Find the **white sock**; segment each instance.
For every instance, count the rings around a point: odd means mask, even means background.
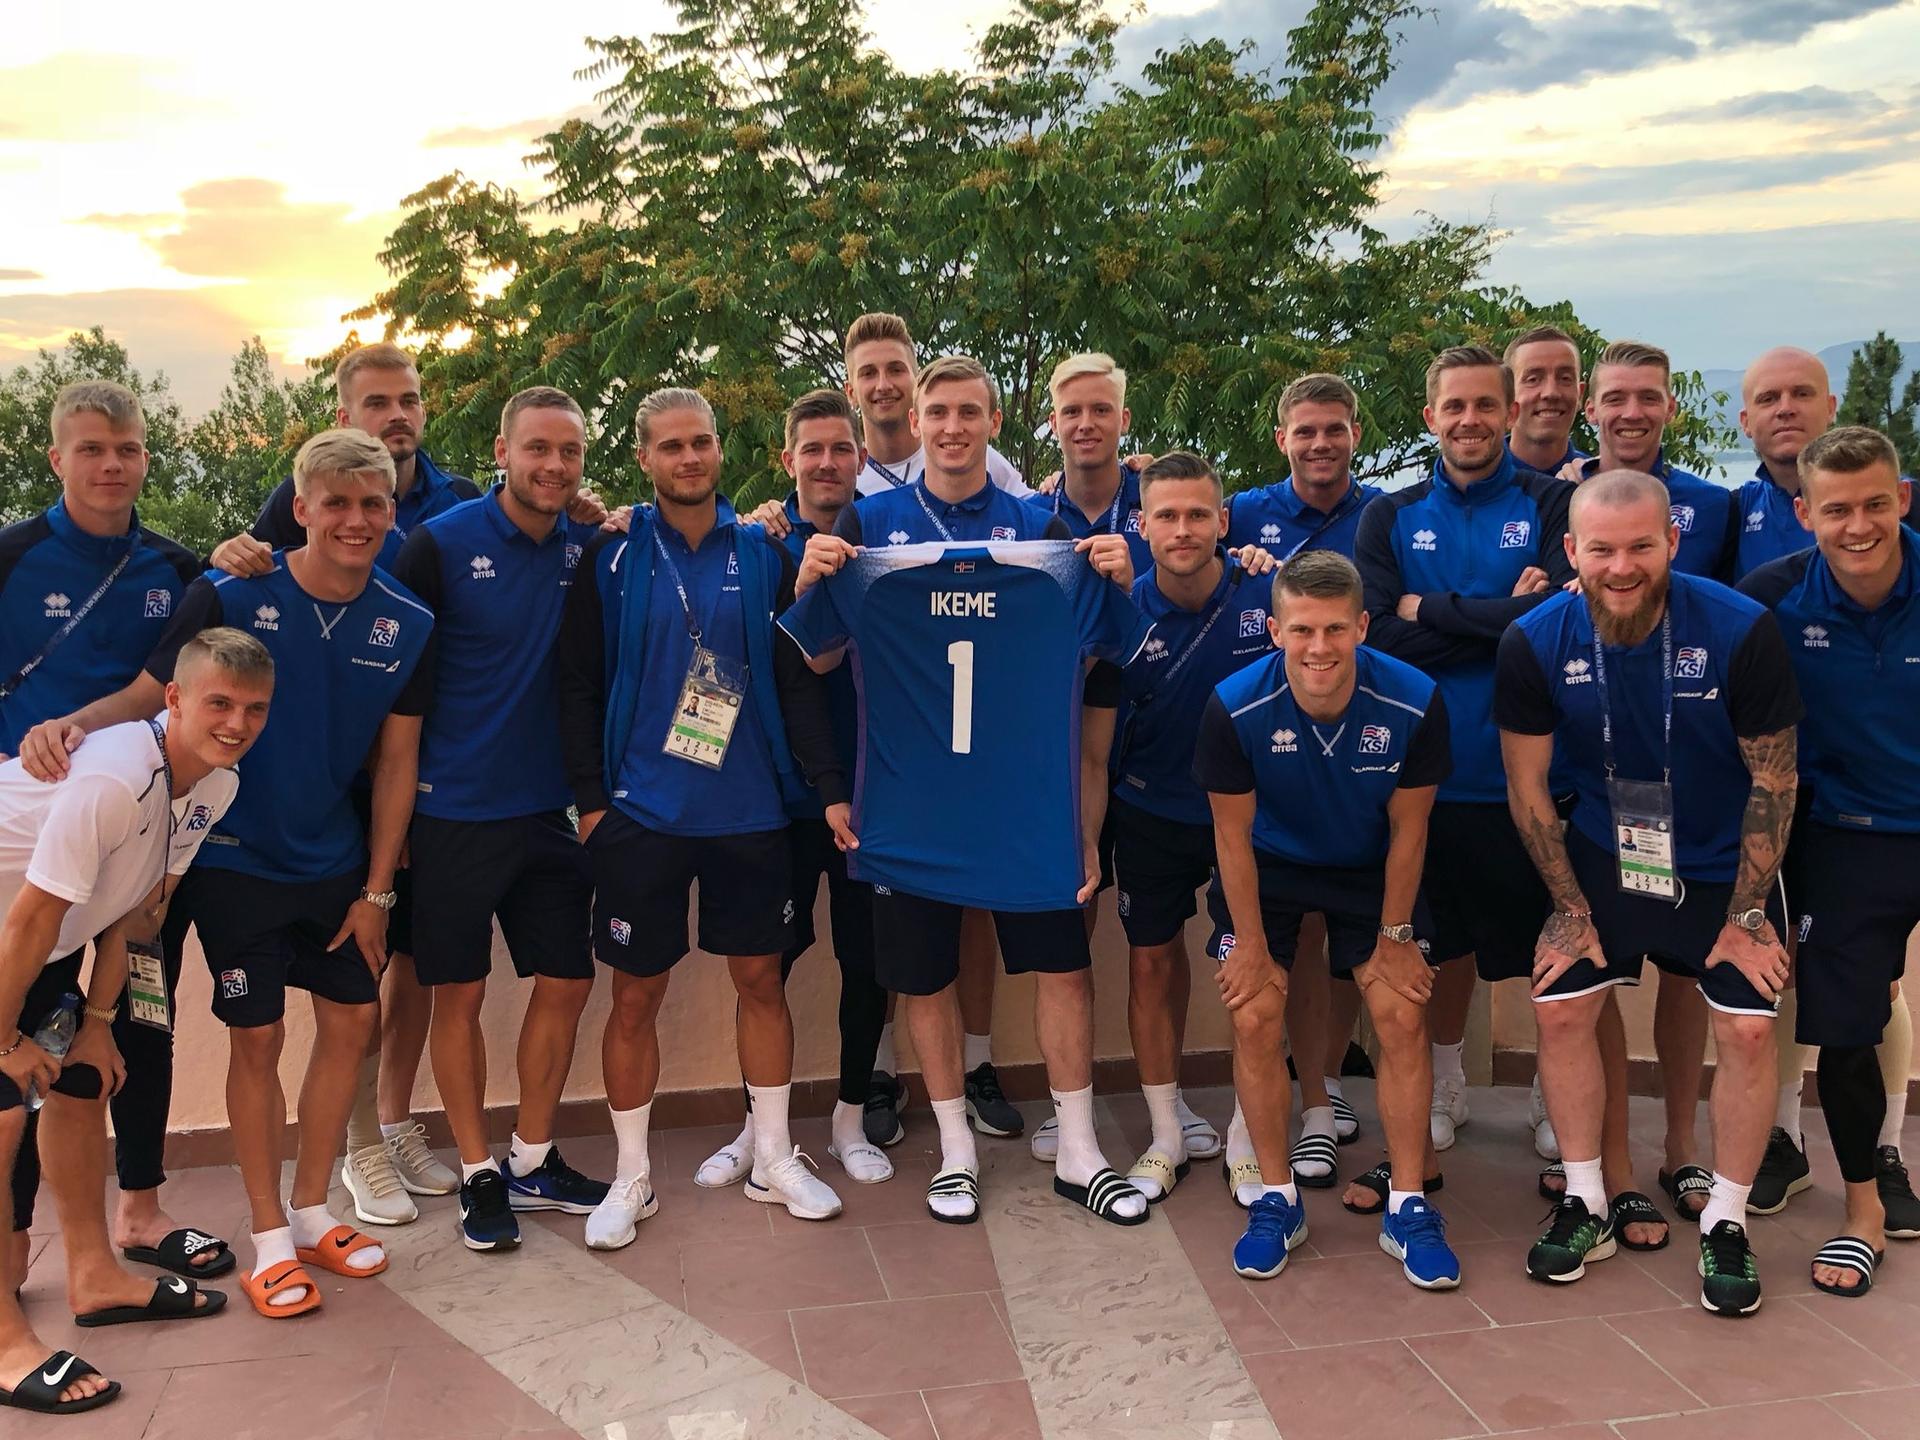
[[[1151,1149],[1177,1165],[1186,1158],[1182,1124],[1178,1111],[1179,1087],[1176,1083],[1155,1085],[1143,1084],[1141,1088],[1146,1101],[1152,1128]]]
[[[1336,1138],[1334,1113],[1330,1106],[1318,1106],[1305,1109],[1301,1118],[1301,1136],[1317,1135],[1332,1139]],[[1320,1178],[1332,1172],[1332,1167],[1322,1162],[1309,1162],[1296,1168],[1310,1178]]]
[[[380,1128],[383,1138],[391,1140],[410,1130],[415,1123],[410,1116],[407,1120],[391,1124],[382,1122]]]
[[[292,1208],[289,1213],[291,1234],[296,1247],[311,1248],[318,1245],[338,1224],[324,1202],[315,1206]],[[383,1248],[377,1245],[357,1250],[347,1260],[348,1267],[356,1269],[368,1269],[378,1266],[385,1257]]]
[[[1335,1075],[1324,1075],[1323,1080],[1323,1085],[1330,1099],[1335,1098],[1345,1099],[1343,1085],[1341,1078]]]
[[[882,1027],[874,1061],[874,1069],[892,1075],[898,1075],[898,1063],[895,1042],[895,1029],[894,1022],[889,1020]]]
[[[1878,1139],[1879,1147],[1890,1147],[1898,1151],[1901,1147],[1901,1140],[1909,1093],[1903,1088],[1897,1092],[1889,1092],[1886,1097],[1886,1112]]]
[[[1255,1159],[1254,1149],[1241,1107],[1237,1099],[1225,1141],[1225,1153],[1230,1165]]]
[[[964,1071],[970,1074],[982,1065],[991,1063],[991,1036],[967,1033],[964,1040]]]
[[[1775,1126],[1785,1131],[1798,1147],[1804,1148],[1802,1133],[1802,1099],[1804,1080],[1804,1075],[1790,1083],[1781,1085],[1778,1092]]]
[[[1261,1190],[1262,1195],[1271,1194],[1278,1194],[1287,1200],[1289,1204],[1299,1204],[1297,1186],[1291,1179],[1288,1183],[1281,1185],[1262,1185]]]
[[[294,1241],[290,1227],[282,1227],[266,1232],[254,1233],[251,1238],[256,1252],[256,1260],[251,1275],[258,1277],[277,1264],[296,1261]],[[305,1286],[290,1285],[270,1296],[269,1305],[276,1306],[294,1304],[305,1298],[307,1291]]]
[[[523,1177],[531,1174],[544,1163],[553,1146],[552,1141],[535,1143],[525,1142],[516,1132],[511,1135],[508,1166],[513,1175]]]
[[[1714,1226],[1724,1220],[1730,1220],[1744,1227],[1746,1223],[1746,1207],[1751,1186],[1736,1184],[1716,1171],[1712,1177],[1712,1189],[1699,1218],[1699,1228],[1703,1235],[1710,1233]]]
[[[1425,1197],[1417,1192],[1409,1192],[1390,1189],[1387,1198],[1385,1214],[1398,1216],[1402,1205],[1408,1200]]]
[[[788,1115],[789,1111],[790,1083],[776,1086],[748,1086],[753,1101],[750,1120],[753,1132],[751,1143],[756,1164],[768,1164],[788,1157],[794,1148],[790,1136]]]
[[[628,1110],[610,1109],[610,1118],[617,1145],[616,1183],[650,1175],[650,1159],[648,1147],[648,1132],[651,1102]]]
[[[835,1149],[843,1155],[853,1145],[867,1143],[864,1128],[864,1107],[836,1101],[831,1120],[831,1138]]]
[[[1589,1214],[1598,1217],[1607,1213],[1607,1199],[1602,1160],[1595,1158],[1587,1161],[1563,1160],[1566,1179],[1565,1195],[1582,1200]]]
[[[1431,1045],[1433,1076],[1436,1087],[1444,1081],[1452,1081],[1463,1088],[1465,1084],[1463,1061],[1464,1042],[1446,1045],[1436,1043]]]
[[[1108,1167],[1095,1135],[1093,1115],[1093,1090],[1091,1084],[1073,1092],[1051,1092],[1060,1136],[1059,1153],[1055,1163],[1056,1177],[1069,1184],[1085,1186],[1102,1170]],[[1114,1202],[1113,1213],[1130,1218],[1145,1212],[1147,1201],[1144,1195],[1130,1195]]]
[[[461,1178],[463,1184],[481,1172],[490,1170],[496,1173],[500,1173],[500,1167],[496,1159],[490,1155],[484,1160],[476,1164],[461,1163]]]
[[[930,1105],[938,1125],[942,1151],[941,1166],[942,1170],[962,1168],[978,1172],[977,1151],[971,1129],[967,1122],[964,1097],[945,1100],[932,1100]]]

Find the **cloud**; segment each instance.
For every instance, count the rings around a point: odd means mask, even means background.
[[[1718,44],[1740,43],[1773,44],[1795,41],[1820,26],[1857,19],[1897,7],[1905,0],[1691,0],[1689,18]]]
[[[219,289],[195,291],[126,289],[64,294],[0,294],[0,370],[32,363],[39,348],[58,349],[71,334],[98,324],[127,348],[133,364],[148,376],[161,370],[173,379],[173,392],[190,414],[201,413],[216,401],[233,356],[260,324],[242,318],[225,302],[230,291]]]
[[[227,104],[213,95],[195,92],[176,82],[180,66],[148,55],[64,52],[24,65],[0,69],[0,135],[46,142],[145,140],[159,114],[172,120],[187,112],[222,112]]]
[[[541,136],[558,129],[570,120],[598,118],[601,113],[598,106],[589,104],[575,107],[559,115],[527,119],[491,127],[464,125],[430,132],[421,143],[426,148],[487,148],[508,144],[530,144]]]
[[[1706,105],[1676,109],[1653,117],[1649,123],[1707,123],[1730,120],[1811,118],[1858,115],[1879,104],[1878,98],[1868,93],[1847,93],[1817,84],[1794,90],[1761,91],[1731,97]]]
[[[0,282],[15,282],[34,281],[44,278],[41,272],[29,269],[7,268],[0,268]]]

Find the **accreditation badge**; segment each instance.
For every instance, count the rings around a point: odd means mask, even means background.
[[[129,1019],[171,1034],[172,1019],[166,984],[164,958],[157,941],[130,941],[126,942],[129,969],[126,993]]]
[[[1665,782],[1632,781],[1609,777],[1608,789],[1613,821],[1620,890],[1626,893],[1677,901],[1679,896],[1674,860],[1674,817],[1671,785]]]
[[[663,749],[668,753],[715,770],[721,768],[746,695],[747,668],[695,644],[690,666],[672,716]]]

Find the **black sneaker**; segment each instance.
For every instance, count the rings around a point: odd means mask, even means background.
[[[1883,1146],[1878,1149],[1876,1161],[1876,1180],[1879,1197],[1886,1211],[1885,1232],[1890,1238],[1905,1239],[1920,1238],[1920,1198],[1916,1197],[1900,1152],[1895,1146]]]
[[[906,1108],[908,1093],[905,1083],[889,1072],[877,1070],[871,1074],[869,1094],[864,1104],[863,1127],[867,1141],[875,1146],[890,1147],[904,1139],[904,1129],[899,1113]]]
[[[590,1214],[609,1194],[609,1184],[589,1179],[565,1164],[557,1145],[550,1148],[542,1165],[526,1176],[513,1175],[510,1163],[507,1167],[507,1186],[511,1208],[515,1211],[554,1210],[576,1215]]]
[[[1776,1126],[1771,1130],[1765,1154],[1750,1192],[1747,1208],[1753,1214],[1771,1215],[1782,1211],[1792,1196],[1811,1187],[1810,1167],[1803,1147],[1796,1144],[1784,1129]]]
[[[1617,1247],[1609,1215],[1596,1216],[1590,1213],[1582,1200],[1567,1195],[1555,1206],[1547,1232],[1531,1247],[1527,1257],[1527,1271],[1533,1278],[1559,1283],[1571,1283],[1583,1277],[1587,1264],[1613,1257]]]
[[[471,1178],[462,1182],[459,1193],[460,1209],[459,1225],[462,1239],[467,1248],[479,1251],[515,1248],[520,1242],[519,1228],[510,1204],[505,1177],[497,1170],[489,1168],[478,1172]]]
[[[975,1130],[985,1135],[1002,1138],[1017,1137],[1024,1132],[1024,1118],[1002,1093],[995,1068],[991,1062],[984,1062],[965,1076],[964,1087],[967,1114]]]
[[[1736,1317],[1753,1313],[1760,1307],[1762,1298],[1758,1269],[1744,1227],[1730,1220],[1721,1220],[1702,1238],[1699,1270],[1702,1280],[1701,1305],[1713,1313]]]

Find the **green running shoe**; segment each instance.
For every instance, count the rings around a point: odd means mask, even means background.
[[[1730,1220],[1722,1220],[1702,1237],[1699,1270],[1703,1282],[1701,1300],[1703,1307],[1718,1314],[1737,1317],[1754,1313],[1761,1307],[1762,1295],[1758,1269],[1744,1227]]]
[[[1547,1232],[1531,1247],[1527,1259],[1527,1271],[1533,1278],[1558,1283],[1571,1283],[1583,1277],[1587,1263],[1613,1257],[1617,1247],[1610,1219],[1606,1214],[1596,1216],[1590,1213],[1582,1200],[1568,1195],[1555,1206]]]

